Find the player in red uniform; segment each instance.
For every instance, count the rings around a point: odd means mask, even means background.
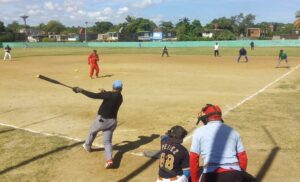
[[[93,50],[92,54],[91,52],[88,58],[88,63],[90,66],[90,70],[89,75],[92,80],[94,72],[95,70],[96,72],[96,76],[99,77],[99,72],[100,70],[97,62],[99,61],[99,57],[96,50]]]

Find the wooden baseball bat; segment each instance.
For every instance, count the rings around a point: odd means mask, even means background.
[[[37,78],[47,81],[52,83],[61,85],[72,89],[74,87],[69,86],[58,81],[42,75],[37,75]]]

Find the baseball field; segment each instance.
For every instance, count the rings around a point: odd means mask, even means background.
[[[100,56],[100,78],[89,79],[87,57],[93,48],[16,48],[12,50],[13,61],[2,61],[3,51],[0,55],[0,181],[134,181],[138,182],[155,181],[157,177],[158,167],[157,159],[143,156],[143,152],[156,151],[160,149],[160,136],[174,125],[181,125],[190,131],[183,144],[189,149],[191,142],[191,136],[197,120],[197,112],[207,103],[218,104],[222,109],[225,122],[236,129],[241,135],[248,157],[248,172],[257,177],[258,181],[283,182],[297,182],[300,178],[300,52],[298,47],[283,47],[288,54],[290,67],[288,69],[283,61],[280,68],[275,68],[279,49],[274,47],[262,48],[257,47],[254,51],[248,50],[250,62],[246,63],[242,57],[240,64],[236,62],[238,48],[221,48],[219,57],[214,57],[211,48],[169,48],[170,57],[161,57],[161,48],[96,48]],[[57,84],[53,84],[37,78],[38,74],[44,75],[71,86],[78,86],[90,91],[97,92],[99,88],[111,90],[113,80],[121,79],[124,85],[122,93],[124,98],[118,117],[118,126],[114,133],[113,140],[115,165],[113,169],[104,169],[104,157],[101,132],[96,138],[93,152],[88,153],[81,147],[102,100],[89,99],[81,94],[76,94],[70,89]]]

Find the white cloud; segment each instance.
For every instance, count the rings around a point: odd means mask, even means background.
[[[54,3],[50,1],[46,1],[44,4],[44,8],[47,10],[54,11],[58,10],[59,11],[63,9],[62,7],[63,6],[57,3]]]
[[[132,7],[137,8],[145,8],[149,6],[153,5],[154,1],[153,3],[153,0],[143,0],[139,2],[137,2],[132,4]]]
[[[26,8],[28,15],[33,16],[37,16],[42,14],[42,11],[40,6],[38,5],[27,5]]]
[[[104,9],[103,12],[104,15],[112,15],[113,13],[113,12],[112,8],[108,7]]]
[[[158,25],[160,22],[165,20],[164,16],[162,15],[157,15],[151,18],[150,19]]]
[[[97,11],[99,12],[87,12],[87,15],[91,18],[96,18],[100,16],[101,16],[101,12]]]
[[[137,1],[134,3],[129,4],[134,8],[138,8],[143,9],[154,5],[159,4],[163,2],[163,0],[140,0],[142,1]]]
[[[55,8],[54,9],[54,4],[51,2],[45,2],[44,7],[46,8],[44,9],[50,10],[54,10]]]
[[[77,7],[65,7],[66,12],[70,12],[68,13],[73,12],[77,10]]]
[[[83,16],[87,14],[82,10],[78,10],[77,13],[81,16]]]
[[[119,15],[125,14],[129,12],[129,8],[127,7],[121,7],[123,8],[119,8],[117,12],[118,16]]]

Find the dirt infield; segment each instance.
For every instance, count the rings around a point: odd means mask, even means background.
[[[90,154],[84,152],[79,143],[62,139],[48,139],[50,144],[45,147],[44,152],[58,150],[54,155],[54,160],[49,159],[42,163],[30,164],[34,167],[28,169],[18,168],[3,172],[11,165],[1,166],[2,173],[7,181],[16,180],[16,171],[23,169],[22,174],[26,174],[26,170],[36,170],[45,163],[49,162],[47,170],[39,175],[34,175],[33,179],[49,181],[100,181],[154,181],[157,173],[157,164],[155,160],[138,156],[145,150],[159,150],[159,136],[167,131],[171,126],[179,124],[190,130],[194,128],[196,120],[196,114],[202,106],[207,103],[219,104],[225,113],[239,102],[289,71],[285,68],[275,69],[275,62],[274,57],[262,56],[251,57],[249,63],[236,63],[236,57],[230,56],[218,57],[195,55],[179,55],[162,58],[158,55],[146,54],[132,55],[101,55],[100,68],[102,77],[94,79],[88,78],[88,67],[86,55],[66,56],[47,56],[18,58],[11,62],[0,62],[0,123],[32,130],[43,133],[52,133],[80,140],[84,140],[101,101],[90,99],[80,94],[73,93],[70,89],[38,79],[35,75],[42,74],[58,80],[68,85],[81,87],[96,92],[98,88],[111,89],[112,82],[116,79],[121,79],[124,84],[123,94],[124,102],[119,112],[118,125],[113,138],[115,156],[119,163],[119,167],[108,171],[103,169],[104,157],[100,149]],[[280,108],[274,100],[260,96],[261,100],[255,99],[226,115],[225,120],[239,131],[249,152],[249,171],[255,175],[259,172],[270,151],[279,155],[280,159],[275,161],[276,167],[271,168],[275,175],[265,177],[273,181],[282,181],[284,173],[289,174],[289,170],[283,170],[277,162],[288,165],[287,159],[292,161],[294,154],[299,162],[299,146],[293,143],[298,139],[293,137],[286,141],[275,134],[276,145],[264,140],[270,136],[265,133],[273,133],[273,127],[269,128],[271,121],[267,121],[265,125],[260,125],[259,132],[249,121],[259,124],[265,120],[276,116],[276,111],[268,111],[266,118],[249,118],[262,104],[267,108]],[[294,112],[299,113],[299,68],[288,77],[291,81],[270,87],[270,94],[274,94],[281,99],[281,95],[275,93],[295,94],[294,98],[286,101],[296,102]],[[290,63],[293,68],[299,64],[299,57],[290,57]],[[94,143],[101,146],[102,140],[101,134]],[[33,138],[44,141],[46,136],[40,138],[38,134],[34,134]],[[289,124],[292,130],[296,118],[292,118]],[[294,169],[300,169],[299,164],[294,164]],[[2,132],[5,136],[10,137],[9,132]],[[281,150],[276,149],[277,145],[284,146]],[[16,145],[21,145],[22,141],[16,140]],[[287,117],[295,116],[287,111]],[[291,176],[288,181],[297,181]],[[18,132],[15,137],[25,135]],[[189,148],[190,140],[184,144]],[[295,176],[300,177],[299,172],[294,172]],[[15,138],[10,140],[6,138],[7,142],[13,142]],[[293,130],[299,127],[299,122]],[[10,129],[5,128],[0,131],[5,131]],[[9,149],[1,148],[4,152]],[[289,89],[289,85],[296,85]],[[286,142],[292,144],[287,146]]]

